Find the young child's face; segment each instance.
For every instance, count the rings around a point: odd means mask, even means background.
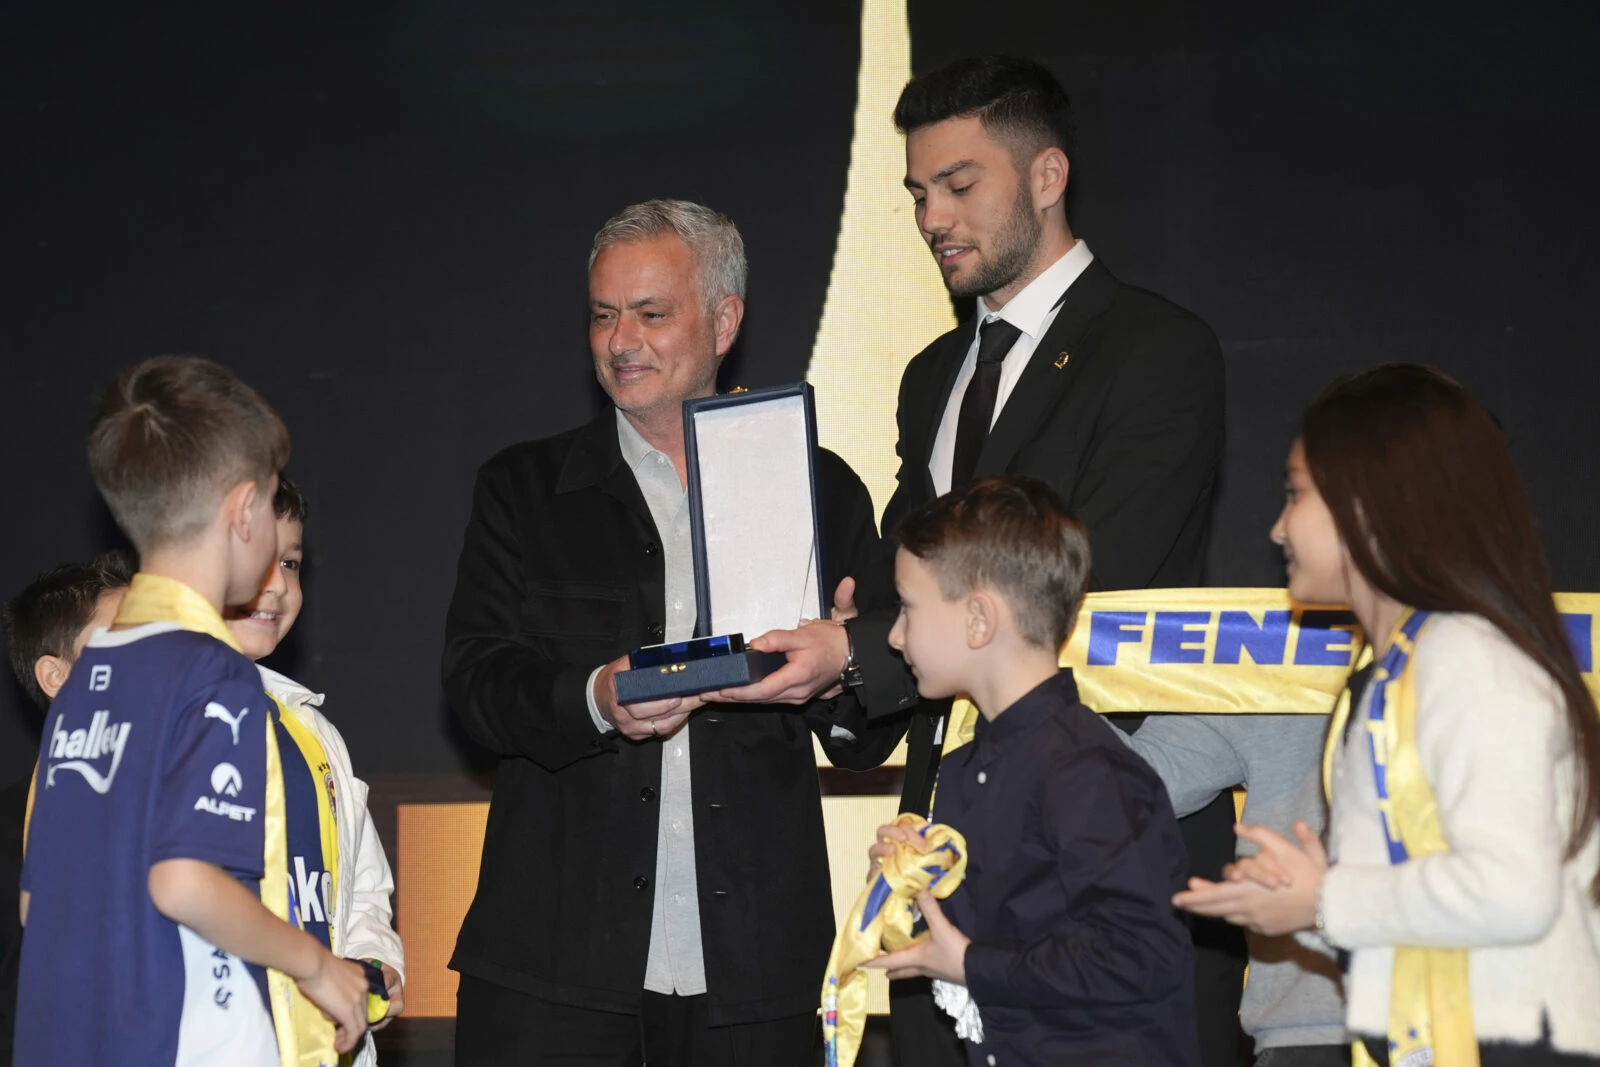
[[[917,679],[919,694],[930,699],[952,696],[969,686],[962,668],[969,654],[966,633],[968,615],[966,597],[946,599],[932,568],[902,547],[897,553],[895,568],[896,587],[901,601],[901,610],[889,635],[889,645],[900,652]]]
[[[1271,540],[1283,548],[1291,597],[1309,603],[1347,603],[1349,598],[1349,561],[1330,510],[1322,498],[1309,472],[1302,444],[1297,438],[1286,463],[1286,503],[1271,531]]]
[[[271,654],[293,626],[303,601],[299,570],[303,560],[303,524],[291,519],[277,519],[276,523],[277,555],[274,564],[268,568],[256,597],[246,605],[227,610],[228,624],[244,653],[254,661]]]

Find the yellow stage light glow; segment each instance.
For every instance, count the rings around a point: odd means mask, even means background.
[[[861,58],[853,139],[843,211],[830,280],[807,377],[816,390],[819,441],[845,459],[863,480],[872,495],[879,517],[892,493],[897,466],[895,409],[901,375],[910,357],[955,325],[954,311],[928,249],[915,228],[911,198],[904,188],[904,144],[892,121],[893,108],[910,75],[911,42],[906,0],[864,0],[861,27]]]

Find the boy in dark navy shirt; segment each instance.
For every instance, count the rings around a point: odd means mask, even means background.
[[[867,964],[888,970],[889,978],[931,976],[938,1001],[956,1018],[972,1065],[1198,1065],[1190,939],[1169,902],[1189,869],[1174,814],[1160,779],[1079,700],[1071,670],[1058,668],[1058,656],[1082,601],[1090,572],[1088,536],[1048,486],[1031,477],[984,479],[905,518],[898,532],[896,582],[903,608],[889,638],[914,672],[924,698],[967,694],[980,712],[972,741],[946,756],[938,780],[932,819],[962,832],[968,844],[968,867],[962,886],[941,906],[928,892],[918,899],[932,936]],[[893,826],[880,828],[875,861],[909,833]]]
[[[105,399],[90,436],[90,466],[109,507],[142,559],[110,628],[93,634],[46,715],[22,879],[23,939],[15,1055],[16,1064],[277,1067],[280,1053],[263,987],[263,967],[285,974],[340,1027],[339,1051],[348,1050],[365,1030],[366,978],[359,965],[338,959],[312,937],[272,915],[260,898],[268,807],[267,715],[260,677],[220,617],[222,606],[251,599],[277,550],[272,495],[288,450],[288,432],[257,393],[212,362],[164,356],[127,369]]]

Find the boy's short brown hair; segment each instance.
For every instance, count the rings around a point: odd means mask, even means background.
[[[985,477],[961,491],[947,494],[905,517],[897,531],[898,543],[932,569],[946,599],[956,599],[979,589],[991,589],[1007,601],[1023,637],[1037,646],[1059,650],[1071,633],[1090,575],[1090,544],[1084,526],[1068,514],[1063,500],[1048,484],[1028,476]]]
[[[124,369],[103,401],[88,438],[91,473],[117,522],[141,553],[158,546],[184,542],[199,534],[213,517],[212,511],[228,489],[242,481],[255,481],[265,493],[272,476],[287,463],[290,437],[279,416],[255,391],[218,363],[192,356],[160,356]]]

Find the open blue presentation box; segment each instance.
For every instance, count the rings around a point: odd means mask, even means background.
[[[744,642],[774,629],[792,629],[804,619],[827,618],[815,473],[816,433],[813,391],[808,383],[799,383],[698,399],[683,404],[697,617],[695,639],[644,647],[630,652],[630,669],[613,676],[619,704],[690,695],[757,682],[783,665],[785,655],[747,650]]]

